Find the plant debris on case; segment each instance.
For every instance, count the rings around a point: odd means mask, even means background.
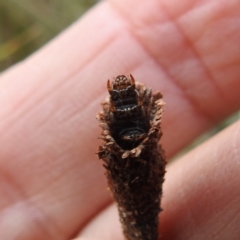
[[[97,118],[103,131],[102,132],[103,145],[99,147],[98,157],[104,161],[109,187],[118,206],[119,215],[125,237],[128,240],[157,240],[159,236],[158,233],[158,215],[160,211],[160,200],[162,193],[162,184],[164,180],[165,166],[166,162],[164,152],[158,142],[162,134],[160,126],[164,103],[160,92],[153,94],[151,89],[146,87],[142,84],[136,82],[132,76],[127,77],[123,75],[115,77],[112,83],[108,80],[107,87],[110,95],[102,105],[103,110],[97,114]]]

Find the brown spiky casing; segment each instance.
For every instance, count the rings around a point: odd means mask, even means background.
[[[161,210],[160,205],[162,190],[162,184],[164,180],[165,166],[166,162],[164,152],[159,144],[159,140],[162,135],[160,126],[164,103],[160,92],[153,94],[151,89],[147,88],[142,84],[135,82],[131,75],[128,77],[121,75],[114,79],[112,83],[108,83],[108,88],[110,95],[102,105],[103,110],[96,115],[102,130],[103,145],[99,147],[98,155],[104,162],[108,184],[118,208],[120,220],[123,228],[124,235],[127,240],[157,240],[159,236],[158,231],[159,220],[158,215]]]

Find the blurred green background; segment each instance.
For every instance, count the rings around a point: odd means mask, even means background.
[[[99,2],[96,0],[0,0],[0,72],[17,62],[23,59],[46,43],[64,29],[81,16],[86,11],[96,3]],[[199,138],[191,144],[191,146],[184,150],[184,152],[194,147],[232,123],[233,122],[240,118],[240,112],[238,112]]]
[[[82,14],[97,2],[97,0],[0,0],[0,72],[17,62],[23,59],[30,54],[43,45],[81,16]]]

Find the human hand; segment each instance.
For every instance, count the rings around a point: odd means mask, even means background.
[[[0,238],[6,240],[56,239],[63,240],[75,238],[79,240],[123,240],[115,206],[111,202],[101,162],[97,160],[95,153],[99,144],[100,129],[95,119],[95,115],[107,93],[106,80],[117,75],[132,73],[137,81],[162,92],[166,103],[162,129],[164,134],[162,144],[169,158],[186,146],[195,138],[215,124],[239,109],[240,47],[240,1],[190,1],[158,0],[142,1],[112,0],[101,3],[78,22],[49,44],[29,58],[2,74],[0,84],[0,130],[1,134],[0,169]],[[168,166],[162,206],[164,210],[160,215],[162,239],[239,239],[240,203],[239,136],[240,122],[238,122]]]

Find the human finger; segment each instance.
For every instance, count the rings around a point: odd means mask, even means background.
[[[230,239],[238,239],[240,235],[239,223],[240,219],[240,207],[239,203],[240,195],[239,183],[240,179],[240,171],[239,167],[240,161],[240,134],[240,121],[209,140],[168,166],[164,186],[162,207],[163,211],[160,215],[160,231],[161,239],[166,240],[193,239],[217,239],[221,240]],[[107,240],[113,239],[124,240],[117,214],[117,210],[115,206],[110,206],[95,217],[82,231],[79,236],[90,240],[96,238]]]

